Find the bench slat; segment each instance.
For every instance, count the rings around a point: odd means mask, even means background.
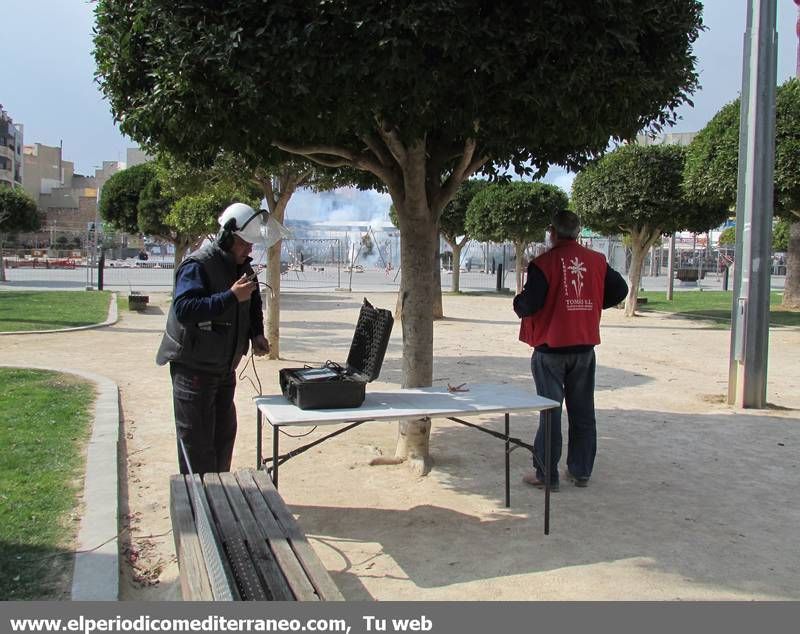
[[[242,600],[234,579],[234,575],[227,557],[222,549],[223,540],[214,521],[208,501],[206,497],[203,482],[198,474],[184,476],[187,488],[195,517],[195,525],[198,529],[198,536],[202,540],[199,530],[197,515],[202,513],[206,519],[205,523],[210,530],[213,541],[213,546],[217,551],[217,562],[222,564],[222,574],[218,575],[218,583],[214,581],[215,575],[209,567],[210,563],[206,560],[206,567],[208,571],[215,600]],[[192,495],[193,488],[199,492],[198,496]],[[193,508],[196,502],[200,504],[200,508]],[[224,587],[217,587],[217,583],[224,584]]]
[[[173,525],[173,534],[180,571],[180,580],[182,595],[187,600],[209,601],[214,599],[192,511],[189,492],[184,479],[182,475],[172,475],[170,479],[170,509]]]
[[[218,476],[241,529],[256,568],[262,577],[273,600],[293,600],[294,596],[269,547],[267,541],[246,500],[235,477],[230,473],[220,473]]]
[[[259,578],[255,566],[246,545],[244,537],[234,515],[217,474],[208,472],[204,477],[206,496],[213,512],[216,524],[219,528],[223,544],[228,556],[236,580],[245,600],[269,600]]]
[[[268,543],[296,599],[306,601],[320,600],[313,585],[306,574],[282,529],[275,518],[272,511],[254,481],[252,474],[248,470],[236,472],[235,478],[241,491],[246,499],[259,526],[261,535]],[[227,476],[234,477],[231,473],[220,476]]]
[[[260,470],[251,473],[255,482],[288,538],[293,549],[321,599],[328,601],[343,601],[344,597],[334,583],[328,572],[323,566],[299,525],[289,511],[282,498],[265,472]]]

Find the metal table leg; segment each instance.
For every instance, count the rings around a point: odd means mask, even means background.
[[[257,461],[256,470],[264,469],[263,468],[262,441],[263,425],[263,421],[262,414],[261,410],[257,408]]]
[[[273,436],[273,452],[272,475],[273,484],[277,490],[278,486],[279,446],[279,436],[280,432],[278,426],[274,425],[272,426]]]
[[[505,504],[506,508],[510,507],[510,436],[509,415],[506,411],[505,416]]]
[[[545,454],[545,506],[544,529],[545,535],[549,535],[549,517],[550,505],[551,483],[551,419],[550,410],[544,410],[544,419],[545,427],[544,432]]]

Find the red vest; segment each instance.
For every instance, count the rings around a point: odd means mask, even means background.
[[[599,325],[602,310],[607,263],[604,255],[581,246],[574,240],[560,240],[554,248],[535,259],[534,263],[542,272],[548,283],[548,290],[544,306],[534,314],[523,318],[521,323],[519,339],[533,347],[544,345],[554,348],[583,345],[596,345],[600,343]]]

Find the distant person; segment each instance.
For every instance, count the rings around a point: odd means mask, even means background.
[[[142,261],[146,261],[149,257],[147,252],[144,249],[140,250],[137,256],[138,260]]]
[[[250,257],[253,243],[263,238],[264,213],[242,203],[234,203],[225,209],[219,218],[221,229],[217,237],[190,254],[179,266],[175,275],[174,299],[170,308],[165,332],[157,356],[157,364],[163,365],[169,362],[173,386],[173,401],[177,438],[183,441],[190,462],[187,466],[178,444],[178,460],[181,473],[204,473],[230,471],[237,428],[237,419],[234,398],[236,383],[235,369],[252,344],[254,355],[263,356],[270,350],[264,334],[262,303]]]
[[[627,295],[628,287],[621,275],[607,264],[605,256],[577,244],[580,227],[579,218],[569,210],[555,214],[548,230],[548,250],[528,264],[526,283],[522,292],[513,299],[513,310],[522,319],[519,338],[534,348],[531,360],[531,368],[538,394],[561,403],[566,402],[569,422],[566,477],[580,487],[587,487],[592,473],[596,452],[596,426],[594,400],[595,372],[596,364],[594,346],[600,343],[599,329],[601,310],[618,304]],[[561,411],[561,407],[551,411],[551,466],[550,481],[552,490],[557,491],[559,487],[558,465],[562,450]],[[535,487],[544,487],[546,476],[539,465],[544,465],[544,414],[540,414],[539,426],[534,441],[534,471],[524,474],[523,481]]]

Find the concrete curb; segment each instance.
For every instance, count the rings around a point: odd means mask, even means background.
[[[119,545],[118,502],[118,443],[120,427],[119,392],[117,384],[103,376],[79,370],[38,366],[24,366],[25,369],[47,370],[75,375],[95,383],[97,390],[92,434],[88,443],[84,487],[84,512],[77,538],[71,597],[75,601],[117,601],[119,596]],[[0,364],[0,367],[10,367],[19,368],[23,366]]]
[[[70,332],[94,329],[109,326],[115,324],[118,320],[117,293],[112,291],[109,308],[106,320],[100,323],[76,327],[51,330],[21,331],[0,331],[0,336],[7,335],[22,335],[45,334]]]

